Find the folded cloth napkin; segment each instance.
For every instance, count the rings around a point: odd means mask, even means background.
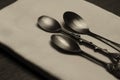
[[[46,15],[52,17],[58,20],[62,25],[63,19],[62,19],[64,11],[71,11],[75,12],[84,18],[87,23],[90,27],[91,31],[101,35],[119,43],[120,43],[120,35],[119,37],[120,31],[120,17],[117,16],[94,5],[90,3],[83,0],[76,0],[72,1],[64,0],[49,0],[51,1],[45,0],[18,0],[17,2],[5,8],[0,11],[0,42],[6,45],[15,51],[17,55],[21,56],[21,57],[34,65],[44,69],[46,71],[62,80],[91,80],[115,80],[117,79],[110,74],[103,68],[83,58],[83,57],[71,55],[66,55],[59,52],[54,49],[50,44],[50,37],[53,33],[48,33],[43,31],[36,26],[37,20],[39,16]],[[81,36],[93,42],[101,47],[106,48],[112,52],[113,51],[114,53],[114,50],[100,42],[90,37],[86,36]],[[93,55],[105,61],[109,62],[109,60],[105,57],[88,49],[83,46],[82,45],[81,49],[92,54]],[[13,55],[15,54],[14,52]]]

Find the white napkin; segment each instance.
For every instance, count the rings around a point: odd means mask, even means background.
[[[79,56],[60,54],[62,53],[58,52],[50,46],[50,37],[52,34],[45,32],[41,30],[36,26],[37,20],[39,16],[46,15],[54,18],[58,20],[60,23],[63,22],[63,13],[66,11],[71,11],[75,12],[84,18],[90,28],[90,30],[107,38],[117,42],[120,43],[120,35],[119,37],[120,31],[120,17],[119,17],[100,8],[83,0],[75,0],[73,1],[67,0],[19,0],[17,2],[11,5],[0,11],[0,41],[17,52],[17,54],[21,56],[28,61],[42,68],[51,74],[63,80],[111,80],[115,80],[117,79],[110,74],[103,68]],[[85,36],[81,36],[88,40],[93,42],[101,47],[109,49],[112,53],[114,50],[100,42],[90,37]],[[101,55],[98,55],[98,53],[94,53],[93,51],[86,48],[82,46],[81,49],[105,61],[109,62],[109,60]]]

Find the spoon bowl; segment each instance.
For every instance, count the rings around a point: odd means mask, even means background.
[[[89,30],[88,26],[87,25],[83,19],[82,17],[81,17],[77,14],[73,12],[68,11],[64,13],[63,18],[65,22],[65,23],[67,26],[67,27],[71,28],[71,30],[77,33],[84,34],[88,32]]]
[[[48,16],[42,15],[44,16],[39,17],[38,19],[38,23],[37,23],[39,27],[40,28],[48,32],[59,32],[61,30],[61,26],[60,25],[55,19]]]
[[[71,38],[66,36],[60,35],[52,35],[51,38],[52,42],[56,45],[62,49],[67,51],[70,52],[80,52],[81,50],[79,46],[76,42],[74,42],[76,41]]]

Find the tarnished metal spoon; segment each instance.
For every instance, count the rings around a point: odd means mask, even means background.
[[[86,23],[83,19],[82,17],[75,13],[70,11],[66,11],[63,16],[63,18],[65,22],[65,23],[67,26],[69,28],[73,31],[80,34],[84,34],[89,35],[105,43],[115,49],[120,52],[120,44],[117,43],[107,39],[101,36],[90,31],[87,24]]]
[[[62,49],[73,53],[74,54],[75,53],[76,54],[77,53],[84,57],[85,58],[86,58],[91,61],[103,67],[109,72],[113,75],[118,78],[120,78],[120,64],[108,63],[107,63],[96,58],[92,56],[81,50],[77,42],[73,39],[67,36],[63,35],[52,35],[51,38],[52,43],[56,45],[57,46]]]

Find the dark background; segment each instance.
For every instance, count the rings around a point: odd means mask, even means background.
[[[120,16],[120,0],[84,0],[89,2],[104,9],[118,16]]]
[[[2,9],[11,4],[17,1],[18,0],[0,0],[0,9]]]

